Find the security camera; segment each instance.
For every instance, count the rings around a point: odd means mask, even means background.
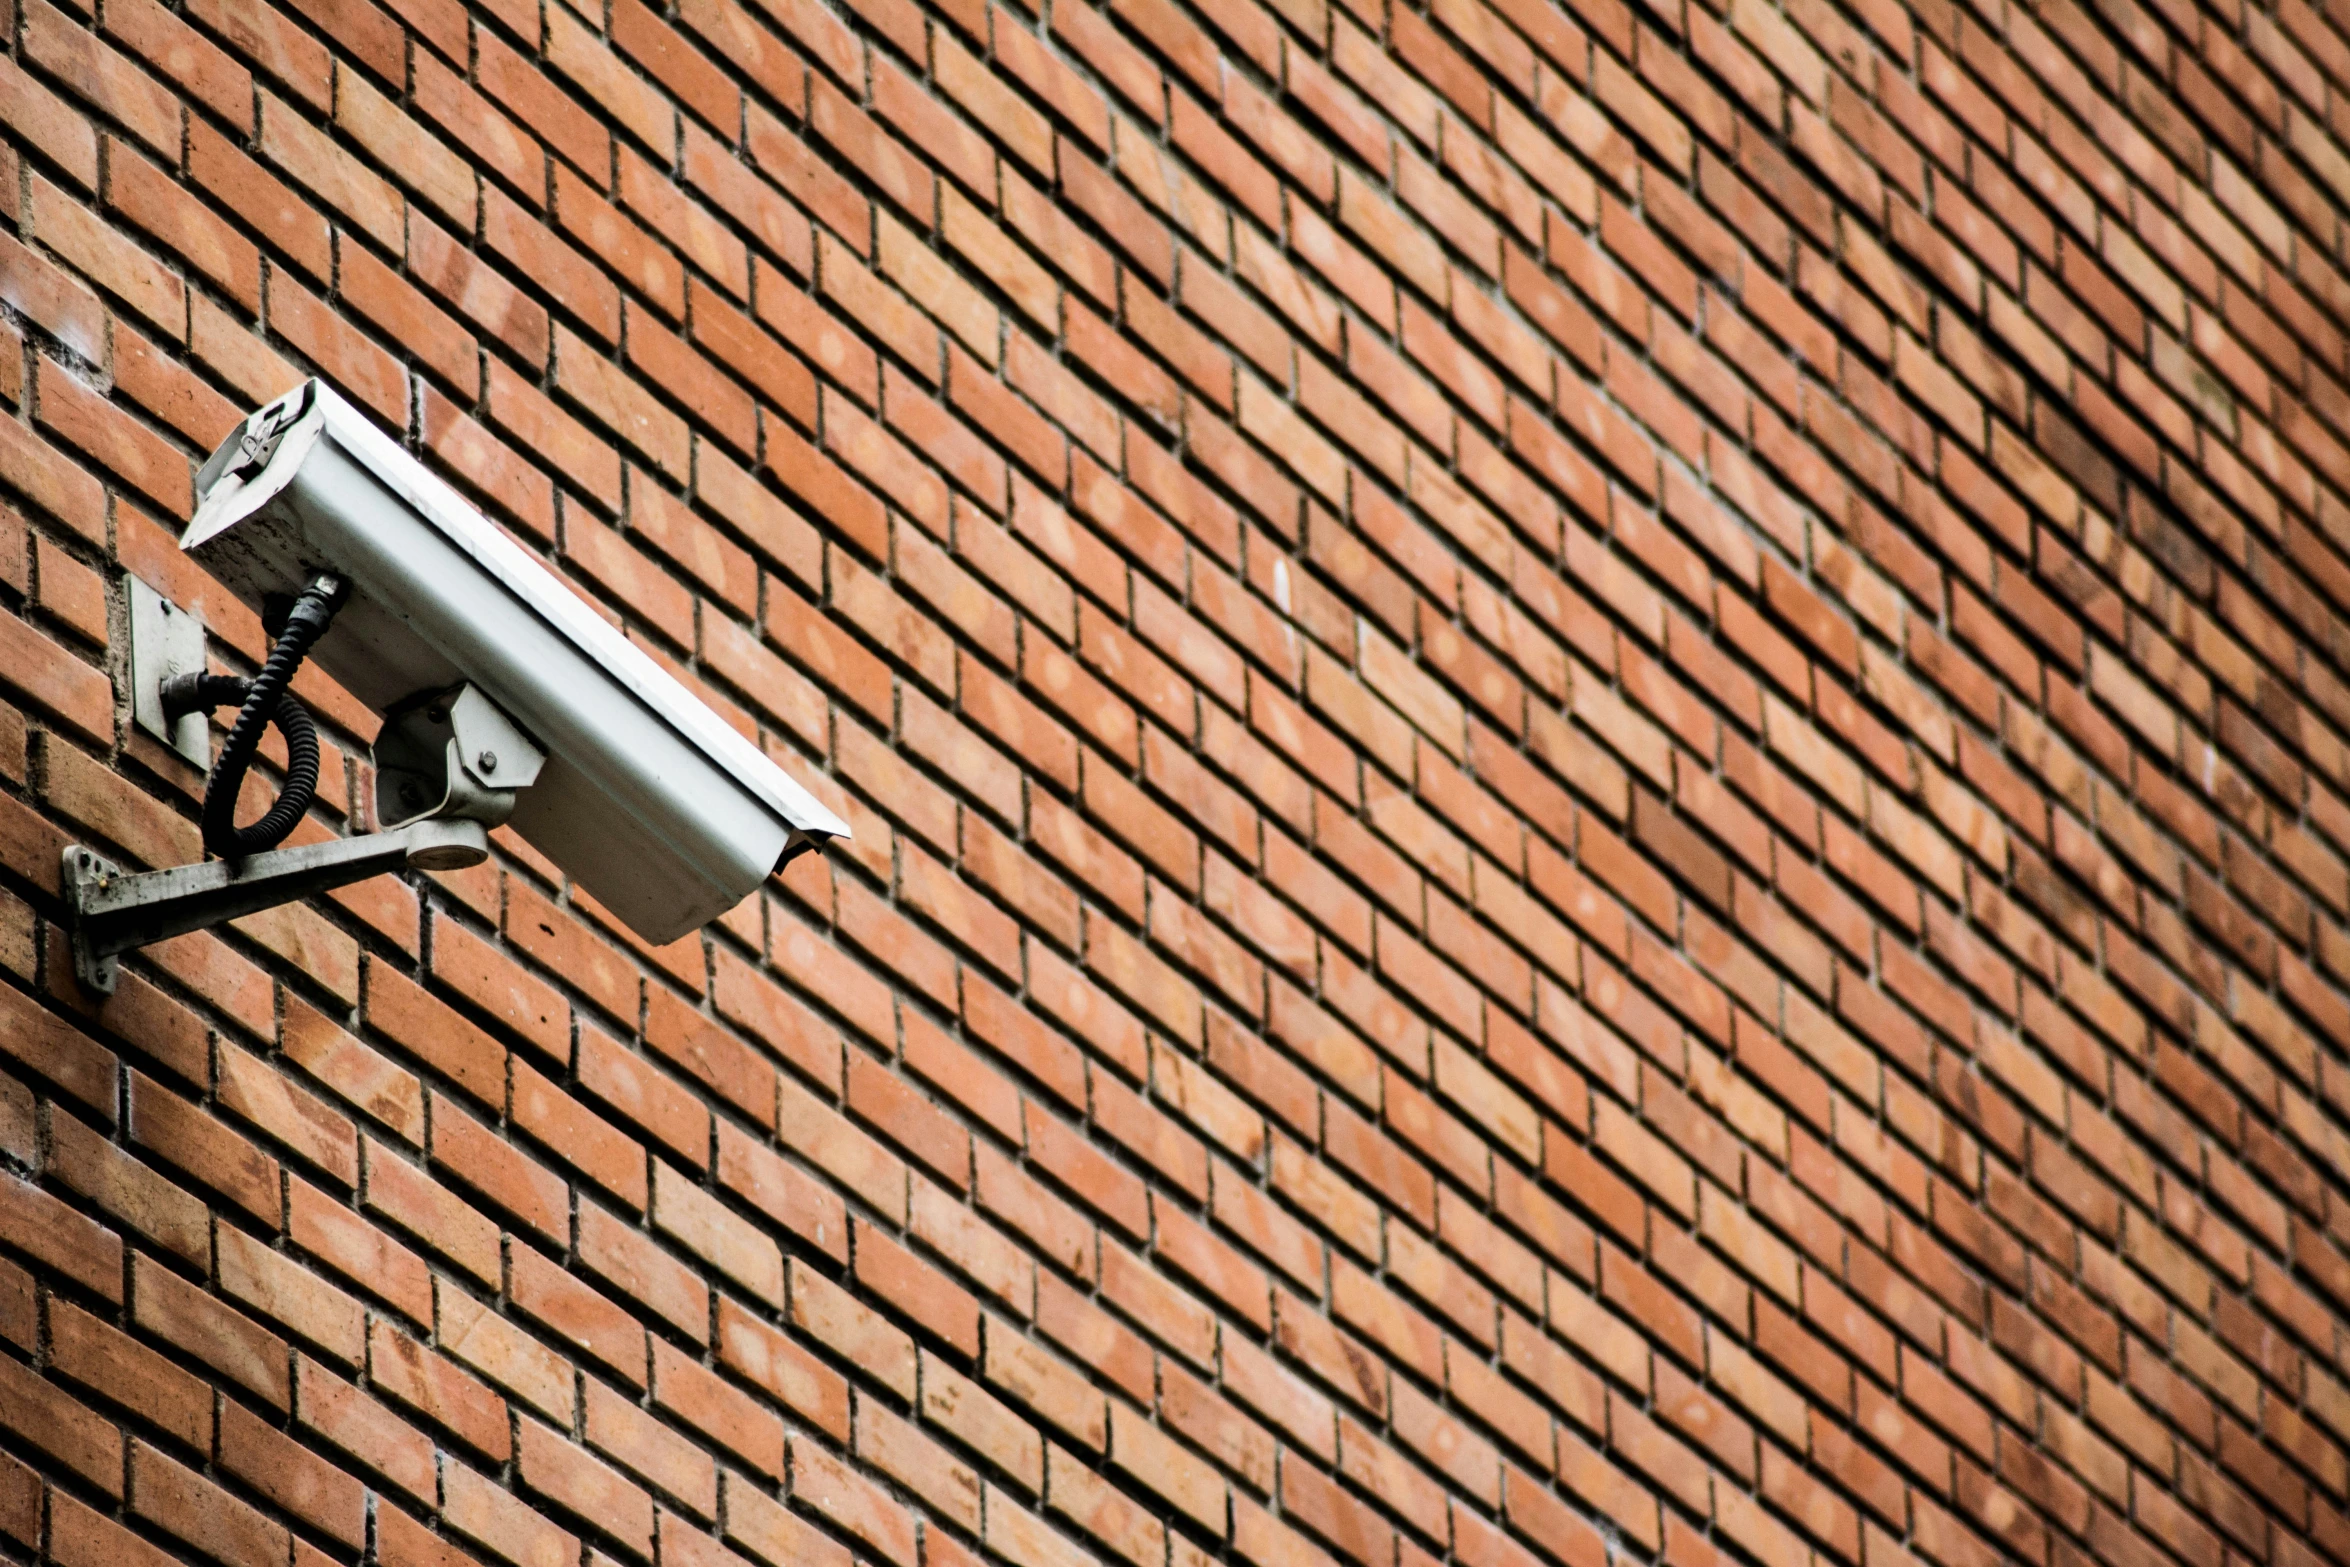
[[[320,381],[313,380],[251,414],[203,464],[182,549],[258,614],[276,643],[252,680],[203,675],[184,666],[133,694],[134,713],[157,716],[181,737],[187,712],[233,704],[240,710],[207,785],[203,835],[217,862],[126,876],[82,849],[68,851],[67,882],[85,983],[110,984],[114,952],[401,864],[447,865],[481,858],[487,828],[504,821],[650,944],[668,943],[731,908],[795,853],[850,832],[844,823],[467,503]],[[317,751],[307,716],[285,687],[307,658],[385,720],[375,743],[375,833],[329,845],[273,851],[305,809]],[[275,723],[290,755],[286,788],[263,821],[239,828],[230,815],[261,730]]]

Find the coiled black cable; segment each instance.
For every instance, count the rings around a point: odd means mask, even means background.
[[[205,849],[223,858],[238,858],[276,847],[290,835],[314,799],[319,767],[319,746],[311,717],[288,688],[294,674],[348,595],[344,581],[322,573],[297,597],[261,671],[253,678],[205,675],[171,682],[166,694],[166,710],[209,710],[236,701],[240,710],[209,777],[200,818]],[[275,802],[257,822],[240,828],[234,821],[235,805],[264,729],[274,721],[287,742],[288,760],[285,781]]]

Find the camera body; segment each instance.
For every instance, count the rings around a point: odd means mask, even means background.
[[[196,508],[181,547],[256,612],[296,594],[321,571],[348,582],[350,595],[308,656],[358,700],[395,723],[445,693],[469,686],[495,709],[471,715],[476,728],[503,718],[545,761],[514,795],[508,824],[645,940],[659,945],[693,930],[746,897],[785,859],[849,828],[460,496],[321,382],[313,380],[251,414],[199,471]],[[444,786],[462,785],[481,758],[450,741]]]

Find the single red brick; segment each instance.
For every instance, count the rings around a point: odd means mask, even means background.
[[[772,1126],[775,1113],[774,1069],[747,1046],[664,989],[654,989],[649,1000],[645,1038],[649,1048],[698,1079],[719,1096],[763,1126]]]
[[[652,1220],[658,1230],[716,1266],[720,1271],[772,1307],[780,1308],[784,1300],[781,1255],[774,1241],[753,1224],[737,1216],[692,1181],[679,1177],[671,1166],[657,1162],[653,1189]]]
[[[7,1394],[0,1402],[0,1418],[21,1440],[44,1453],[109,1496],[119,1498],[123,1492],[124,1450],[122,1433],[114,1425],[90,1411],[55,1384],[45,1380],[13,1358],[0,1360],[0,1386]]]
[[[29,1546],[40,1541],[42,1529],[42,1480],[36,1472],[11,1458],[0,1461],[0,1533]]]
[[[568,1424],[576,1405],[573,1367],[511,1320],[488,1309],[462,1291],[443,1283],[436,1286],[439,1315],[438,1343],[446,1353],[552,1419]]]
[[[566,1163],[633,1208],[642,1211],[648,1199],[645,1149],[593,1114],[526,1063],[513,1063],[512,1110],[514,1126],[531,1134]],[[707,1157],[707,1118],[701,1124],[702,1142],[693,1152]],[[603,1037],[591,1030],[583,1030],[582,1062],[588,1055],[587,1041]],[[621,1058],[640,1066],[633,1057]],[[606,1046],[617,1054],[618,1046]]]
[[[51,1559],[67,1567],[107,1567],[118,1562],[138,1567],[164,1567],[175,1559],[152,1543],[62,1492],[52,1492],[49,1547]]]
[[[782,1476],[784,1432],[781,1422],[738,1391],[662,1343],[656,1342],[654,1398],[658,1405],[731,1450],[746,1463],[774,1480]],[[780,1346],[784,1341],[751,1321],[730,1303],[721,1302],[721,1350],[730,1366],[740,1362],[726,1347],[744,1342],[740,1336],[748,1330]],[[803,1378],[780,1374],[772,1384],[779,1399],[800,1409],[821,1401],[807,1397],[807,1385],[821,1381],[813,1362],[807,1362]],[[741,1363],[746,1374],[764,1382],[749,1363]],[[771,1360],[765,1364],[771,1372],[782,1370]],[[806,1357],[794,1349],[787,1352],[805,1362]],[[845,1424],[845,1389],[840,1394]]]
[[[280,1024],[279,1043],[286,1057],[338,1092],[346,1102],[365,1111],[412,1145],[422,1144],[424,1125],[423,1095],[416,1078],[309,1006],[288,997]]]
[[[382,1214],[485,1283],[496,1281],[501,1271],[498,1226],[459,1197],[387,1149],[369,1139],[363,1205],[370,1211]],[[421,1321],[430,1314],[412,1312]]]
[[[213,1117],[144,1076],[134,1073],[131,1080],[129,1130],[133,1141],[165,1157],[275,1231],[283,1216],[278,1163]]]
[[[899,1567],[917,1567],[914,1520],[893,1499],[827,1451],[796,1435],[791,1442],[792,1496],[862,1540]]]
[[[978,1154],[977,1196],[980,1207],[1005,1221],[1027,1238],[1042,1259],[1053,1262],[1084,1279],[1092,1276],[1095,1233],[1092,1223],[1069,1204],[1060,1201],[1011,1162],[983,1147]]]
[[[44,356],[38,363],[39,422],[42,429],[90,456],[170,515],[189,511],[193,495],[185,459],[119,409],[93,395]]]
[[[1018,924],[976,896],[970,887],[941,864],[909,847],[900,867],[901,896],[988,959],[999,974],[1017,974],[1020,945]],[[1026,877],[1019,877],[1008,840],[997,839],[1008,862],[991,867],[1013,880],[1015,891]],[[965,857],[969,860],[974,832],[965,824]]]
[[[729,1475],[725,1482],[726,1532],[728,1539],[771,1567],[797,1567],[802,1562],[823,1567],[849,1567],[853,1559],[848,1549],[737,1476]]]
[[[709,358],[656,324],[632,313],[628,326],[628,355],[630,364],[654,384],[664,388],[701,425],[716,432],[739,453],[747,455],[756,451],[758,421],[753,397],[720,372]]]
[[[606,1215],[600,1208],[583,1204],[578,1211],[579,1259],[587,1269],[692,1340],[705,1343],[708,1334],[709,1288],[656,1246],[649,1236]]]
[[[556,1338],[590,1355],[636,1386],[647,1380],[647,1344],[645,1330],[626,1311],[533,1250],[519,1248],[514,1253],[509,1290],[514,1306],[552,1331]],[[604,1220],[602,1224],[617,1227],[615,1221]]]
[[[451,1433],[492,1463],[503,1463],[512,1453],[506,1404],[489,1388],[423,1344],[404,1335],[379,1319],[370,1328],[370,1380],[375,1387]]]
[[[288,1237],[356,1285],[405,1313],[413,1322],[430,1322],[432,1307],[430,1274],[424,1260],[309,1183],[294,1177],[290,1182]]]
[[[341,1470],[234,1403],[224,1404],[220,1426],[219,1466],[284,1510],[345,1547],[356,1550],[365,1543],[365,1490],[357,1478]]]
[[[518,1472],[522,1485],[641,1556],[652,1555],[653,1502],[643,1490],[584,1449],[539,1422],[526,1419],[519,1423]]]
[[[837,1261],[846,1261],[847,1243],[844,1207],[838,1195],[808,1174],[722,1123],[719,1130],[717,1176],[720,1184]],[[847,1146],[845,1138],[836,1151],[843,1159],[854,1158],[860,1150]],[[897,1187],[902,1202],[902,1173]]]
[[[123,1299],[123,1246],[118,1236],[11,1173],[0,1171],[0,1231],[14,1248],[118,1305]]]
[[[970,1182],[970,1136],[913,1091],[885,1067],[860,1050],[849,1053],[846,1102],[851,1112],[877,1125],[911,1155],[958,1188],[967,1190]]]
[[[129,1410],[199,1454],[210,1449],[213,1429],[212,1399],[209,1390],[186,1372],[118,1330],[56,1296],[50,1299],[48,1311],[50,1371],[81,1384]]]
[[[852,1250],[856,1279],[968,1358],[976,1357],[979,1351],[979,1308],[971,1296],[883,1233],[857,1220]]]
[[[931,1439],[910,1422],[875,1403],[860,1403],[856,1418],[854,1452],[859,1459],[898,1479],[943,1516],[975,1532],[980,1526],[981,1485],[977,1474],[948,1450]]]
[[[383,1567],[479,1567],[470,1557],[395,1509],[385,1508],[378,1513],[376,1523],[376,1556]]]
[[[291,1543],[285,1527],[230,1495],[227,1491],[142,1443],[133,1442],[133,1514],[172,1533],[222,1562],[256,1564],[289,1558]],[[350,1484],[351,1522],[357,1525],[357,1486]]]
[[[444,919],[433,922],[432,972],[472,1003],[555,1061],[568,1056],[569,1017],[567,1007],[555,993],[464,927]]]
[[[364,1354],[364,1312],[359,1302],[305,1270],[284,1254],[273,1251],[240,1232],[221,1227],[216,1232],[219,1283],[224,1293],[292,1330],[295,1334],[347,1366],[357,1364]]]
[[[380,961],[370,960],[367,969],[367,1014],[369,1022],[380,1032],[439,1070],[484,1104],[503,1105],[506,1092],[506,1052],[492,1038]]]
[[[180,1349],[217,1370],[225,1378],[282,1410],[290,1403],[290,1373],[285,1343],[152,1259],[134,1256],[133,1320],[140,1329]]]
[[[747,964],[721,950],[715,968],[714,1000],[720,1013],[743,1026],[775,1052],[830,1091],[837,1091],[841,1078],[844,1047],[839,1032]],[[837,951],[821,943],[806,927],[794,922],[780,942],[780,956],[787,971],[805,973],[828,969],[823,978],[844,988],[862,979],[857,998],[864,1006],[848,1009],[862,1015],[870,1031],[881,1030],[891,1010],[887,991],[843,961]]]
[[[791,1323],[811,1333],[843,1355],[850,1358],[907,1398],[913,1397],[916,1372],[915,1348],[910,1338],[827,1279],[796,1262],[792,1266]]]
[[[915,991],[941,1006],[953,1006],[956,966],[951,952],[858,883],[843,879],[836,884],[836,928],[840,935],[868,952],[911,984]],[[877,1004],[871,1010],[872,1024],[867,1033],[886,1041],[890,1008]],[[819,964],[810,973],[831,980]],[[827,986],[838,993],[848,988],[834,983]]]
[[[250,312],[259,308],[259,253],[255,247],[198,204],[182,188],[126,148],[118,150],[109,172],[106,204],[180,254]],[[177,141],[176,113],[171,129]]]
[[[107,1122],[115,1114],[117,1058],[67,1021],[45,1010],[33,996],[12,987],[0,987],[0,1049],[14,1062],[61,1089]],[[14,839],[56,852],[46,857],[62,860],[63,841],[47,842],[52,829],[44,822],[36,839],[29,821],[20,826],[11,815],[0,832],[5,832],[8,858],[14,861]]]
[[[1034,1260],[1019,1245],[979,1217],[972,1209],[933,1183],[917,1178],[914,1182],[909,1234],[943,1257],[957,1269],[1025,1317],[1032,1313],[1036,1270]]]
[[[716,1512],[716,1469],[710,1456],[631,1402],[598,1383],[588,1382],[584,1422],[588,1442],[673,1498],[705,1521]]]
[[[564,1181],[445,1099],[435,1095],[432,1100],[431,1156],[435,1165],[448,1171],[482,1195],[491,1204],[516,1218],[551,1244],[560,1245],[569,1235],[569,1191]]]
[[[515,1495],[462,1466],[451,1465],[445,1482],[441,1513],[449,1528],[518,1567],[551,1567],[580,1558],[581,1542]]]
[[[219,1101],[292,1147],[345,1188],[356,1185],[358,1174],[358,1138],[352,1124],[338,1112],[251,1054],[227,1045],[216,1058]]]

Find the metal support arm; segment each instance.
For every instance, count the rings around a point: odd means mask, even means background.
[[[79,845],[63,851],[63,886],[77,977],[86,991],[111,995],[120,953],[403,868],[453,869],[480,863],[487,856],[487,831],[478,821],[435,818],[416,821],[395,830],[143,873],[127,873]]]

